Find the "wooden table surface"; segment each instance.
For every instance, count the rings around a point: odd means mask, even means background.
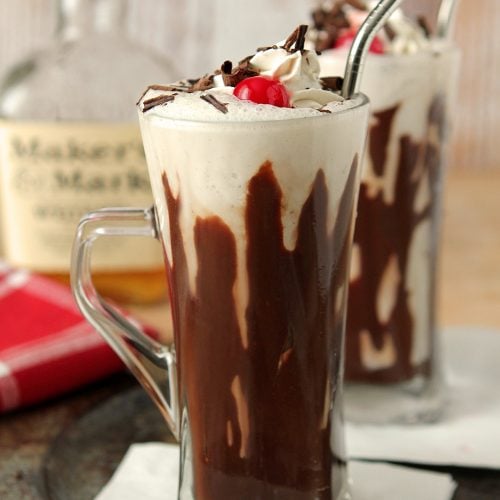
[[[500,330],[500,171],[453,171],[449,174],[446,189],[444,216],[444,237],[441,263],[440,322],[444,325],[476,325],[496,328]],[[109,397],[113,393],[133,383],[127,375],[119,375],[73,394],[40,406],[0,417],[0,496],[1,500],[36,499],[41,498],[37,490],[39,478],[38,469],[51,442],[58,433],[93,406]],[[164,339],[170,338],[164,324],[165,313],[164,305],[150,307],[133,307],[135,313],[161,329]]]
[[[443,248],[441,262],[440,321],[442,325],[475,325],[491,327],[500,329],[500,169],[492,170],[472,170],[454,171],[449,175],[445,192]]]

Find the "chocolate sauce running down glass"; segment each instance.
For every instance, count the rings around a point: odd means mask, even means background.
[[[359,185],[359,160],[362,154],[368,111],[365,99],[357,96],[352,107],[339,106],[340,111],[315,117],[257,122],[191,122],[155,116],[154,111],[141,116],[141,125],[165,253],[175,336],[180,408],[183,423],[181,431],[182,455],[180,497],[200,500],[241,499],[343,499],[346,483],[341,397],[346,294],[354,211]]]
[[[238,498],[331,498],[330,483],[341,477],[344,460],[340,443],[329,441],[334,427],[342,424],[328,413],[337,395],[329,383],[329,374],[339,372],[343,324],[341,315],[332,313],[345,277],[357,166],[355,160],[341,201],[333,234],[326,235],[328,196],[323,171],[319,171],[299,217],[297,242],[293,252],[284,248],[281,215],[282,193],[270,162],[264,163],[249,182],[245,211],[249,295],[246,314],[247,340],[241,338],[233,290],[237,275],[235,235],[223,220],[214,216],[197,219],[194,225],[194,237],[197,259],[196,294],[177,294],[187,280],[187,266],[179,221],[182,199],[173,196],[165,175],[164,181],[172,239],[173,262],[168,269],[176,320],[176,340],[182,372],[180,376],[182,391],[189,417],[197,498],[230,498],[232,491],[246,490]]]
[[[353,248],[346,336],[346,416],[351,420],[376,423],[430,421],[439,417],[442,406],[442,387],[435,316],[436,280],[443,173],[449,110],[453,92],[458,58],[455,50],[444,43],[416,54],[375,56],[368,57],[362,87],[372,101],[372,115],[367,152],[364,161]],[[336,71],[340,62],[329,56],[324,63],[323,71]]]
[[[429,137],[421,142],[413,141],[410,135],[402,135],[399,139],[399,156],[396,171],[394,198],[391,202],[384,201],[382,194],[370,197],[368,184],[362,183],[360,193],[354,242],[357,247],[359,274],[351,279],[349,298],[352,313],[348,317],[347,357],[346,376],[349,380],[388,383],[410,380],[418,375],[430,376],[432,372],[432,352],[416,364],[411,357],[416,325],[411,306],[408,279],[404,279],[409,263],[411,244],[416,232],[421,225],[428,221],[429,243],[432,244],[437,230],[434,226],[439,219],[439,209],[438,196],[441,184],[442,167],[442,148],[440,144],[433,144]],[[399,108],[395,107],[383,112],[374,113],[376,124],[371,127],[369,152],[376,174],[384,176],[386,168],[386,152],[394,118]],[[428,112],[428,126],[440,141],[444,140],[445,119],[443,98],[437,95]],[[434,287],[420,275],[421,286],[429,286],[426,291],[429,303],[423,314],[428,337],[427,344],[431,346],[434,329]],[[375,350],[397,350],[392,363],[369,367],[370,361],[366,359],[365,353],[371,343]],[[432,248],[428,247],[429,256],[426,268],[422,269],[431,279],[435,279],[434,260],[436,256]],[[391,293],[392,307],[386,314],[381,313],[380,293]],[[391,292],[383,289],[384,274],[387,281],[390,273],[398,274]],[[418,192],[423,189],[433,194],[423,203],[417,204]],[[388,349],[387,343],[398,345]]]

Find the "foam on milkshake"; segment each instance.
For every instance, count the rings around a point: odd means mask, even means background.
[[[179,120],[210,122],[248,122],[252,121],[259,122],[296,119],[321,116],[322,112],[316,109],[307,107],[299,108],[282,108],[264,104],[257,104],[241,100],[232,94],[232,88],[215,88],[203,92],[197,91],[190,93],[177,93],[174,100],[166,106],[159,106],[147,112],[161,117]],[[352,100],[342,101],[338,99],[324,105],[322,110],[336,112],[352,108],[354,104]],[[199,98],[206,94],[215,96],[222,103],[227,105],[228,113],[222,113]],[[146,94],[145,99],[153,98],[164,94],[165,92],[151,90]],[[169,91],[173,95],[175,91]]]

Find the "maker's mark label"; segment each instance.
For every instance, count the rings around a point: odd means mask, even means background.
[[[130,124],[16,122],[0,121],[0,192],[3,239],[5,257],[12,264],[47,272],[68,272],[72,244],[78,222],[85,213],[101,208],[117,206],[146,207],[152,205],[152,197],[142,144],[138,126]],[[93,268],[108,271],[131,269],[142,270],[159,267],[162,261],[160,245],[149,238],[105,238],[97,244],[93,256]]]

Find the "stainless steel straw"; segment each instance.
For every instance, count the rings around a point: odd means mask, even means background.
[[[388,19],[397,7],[401,4],[403,0],[380,0],[374,8],[373,8],[360,28],[354,40],[349,53],[342,90],[342,96],[347,99],[351,97],[359,91],[360,80],[364,67],[366,56],[371,43],[375,35]]]
[[[349,53],[346,67],[344,81],[342,89],[342,96],[347,99],[359,91],[360,81],[363,71],[367,53],[374,36],[389,18],[394,11],[404,0],[380,0],[375,7],[371,10],[366,19],[360,28],[354,40]],[[441,38],[446,38],[453,23],[454,14],[459,0],[442,0],[438,15],[437,28],[437,35]]]
[[[444,39],[448,37],[454,19],[454,15],[456,11],[456,7],[458,3],[458,0],[442,0],[439,11],[438,15],[437,24],[437,36]]]

